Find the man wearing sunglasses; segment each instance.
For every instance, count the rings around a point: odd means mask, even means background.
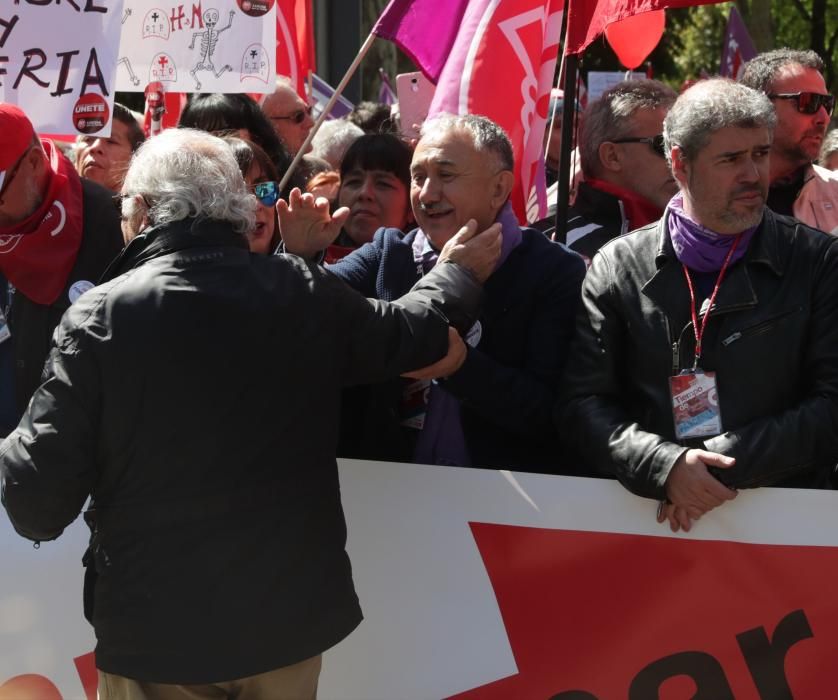
[[[576,200],[568,212],[568,223],[564,243],[590,260],[598,249],[608,241],[622,234],[657,220],[671,197],[677,192],[677,186],[664,158],[662,130],[663,119],[676,98],[676,92],[659,81],[639,80],[620,83],[607,91],[597,100],[591,103],[583,115],[579,139],[581,162],[584,181],[579,184]]]
[[[778,121],[771,153],[771,185],[767,205],[777,213],[792,216],[809,225],[838,235],[838,175],[814,164],[818,158],[834,107],[835,98],[828,93],[823,75],[824,61],[813,51],[800,51],[783,48],[761,54],[747,63],[740,78],[740,82],[767,95],[774,105]]]
[[[119,217],[108,192],[97,184],[79,177],[70,161],[49,141],[38,138],[27,115],[15,105],[0,103],[0,442],[17,424],[32,394],[38,386],[53,330],[64,312],[82,293],[94,285],[107,265],[122,247]]]
[[[274,92],[266,96],[261,106],[264,113],[271,122],[277,134],[292,158],[300,149],[314,124],[312,117],[312,108],[301,99],[289,79],[284,76],[278,76]],[[310,144],[307,152],[311,150]]]

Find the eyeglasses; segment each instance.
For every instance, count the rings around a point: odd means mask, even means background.
[[[628,137],[612,141],[612,143],[620,144],[625,143],[643,143],[648,144],[653,152],[660,157],[665,157],[664,140],[662,133],[652,137]]]
[[[31,149],[31,147],[26,149],[8,173],[3,182],[2,188],[0,188],[0,207],[5,203],[3,197],[7,191],[22,164],[24,159]]]
[[[795,100],[798,113],[810,115],[816,114],[822,105],[825,108],[827,115],[831,115],[835,105],[835,96],[828,94],[822,94],[811,92],[792,93],[768,94],[767,97],[771,99],[782,99]]]
[[[306,118],[312,115],[313,106],[307,106],[306,108],[297,110],[291,114],[286,116],[271,116],[270,120],[290,120],[293,124],[298,125],[302,123]]]
[[[152,204],[146,196],[147,195],[141,194],[118,193],[111,196],[111,199],[120,215],[123,220],[127,218],[123,214],[123,204],[124,200],[139,197],[146,210],[150,210],[152,208]]]
[[[278,183],[274,181],[267,181],[258,183],[252,186],[252,190],[257,199],[265,206],[270,207],[274,206],[277,202],[280,196]]]

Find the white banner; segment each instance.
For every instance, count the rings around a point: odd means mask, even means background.
[[[838,573],[838,493],[766,488],[740,492],[737,498],[705,516],[689,534],[675,534],[655,522],[656,502],[633,496],[613,481],[347,460],[340,463],[342,494],[349,530],[348,548],[365,619],[349,638],[325,654],[319,699],[422,700],[455,696],[478,699],[537,698],[611,700],[711,698],[715,700],[821,699],[835,696],[834,652],[838,645],[838,605],[830,588]],[[0,524],[0,692],[37,687],[26,700],[94,699],[93,634],[82,616],[80,559],[87,543],[87,528],[79,521],[59,540],[37,549],[14,534],[5,517]],[[668,683],[664,695],[649,691]]]
[[[113,108],[114,76],[119,44],[119,31],[123,0],[65,0],[58,2],[4,0],[0,5],[0,101],[15,104],[25,111],[38,133],[59,135],[96,134],[106,136],[110,134],[110,116]]]
[[[142,92],[149,83],[161,82],[167,92],[193,93],[197,92],[256,93],[272,92],[275,84],[276,9],[274,0],[126,0],[117,73],[117,90]]]

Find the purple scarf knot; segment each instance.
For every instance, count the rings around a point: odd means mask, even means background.
[[[665,213],[670,237],[677,259],[688,268],[697,272],[715,272],[720,270],[737,236],[728,234],[720,234],[708,229],[691,219],[683,209],[683,195],[679,192],[669,203]],[[741,239],[730,260],[731,265],[741,259],[747,250],[750,241],[759,224],[740,232]]]

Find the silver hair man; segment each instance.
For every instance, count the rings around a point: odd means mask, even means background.
[[[146,226],[162,225],[189,218],[228,221],[238,233],[244,233],[254,228],[256,204],[254,196],[248,192],[230,147],[222,140],[206,132],[189,129],[170,129],[143,144],[138,150],[131,163],[123,185],[122,198],[123,232],[128,240]]]
[[[649,80],[625,81],[611,88],[589,106],[583,115],[579,138],[580,157],[582,169],[586,177],[599,177],[603,167],[600,161],[600,146],[606,142],[615,142],[626,137],[630,137],[635,127],[633,119],[641,110],[649,110],[668,109],[675,101],[677,95],[673,89],[659,81]]]
[[[364,135],[364,131],[356,125],[344,119],[337,119],[324,122],[313,138],[311,156],[323,159],[331,165],[332,169],[339,170],[344,156],[349,147],[360,137]]]
[[[504,170],[514,170],[514,157],[512,147],[508,137],[502,128],[487,118],[479,115],[454,115],[447,113],[442,113],[425,121],[422,126],[420,132],[422,139],[432,138],[453,130],[465,130],[471,135],[474,147],[479,152],[492,152],[497,158],[499,167]]]
[[[712,134],[725,127],[755,128],[765,127],[772,133],[776,125],[776,117],[773,106],[764,94],[731,80],[719,78],[700,82],[679,97],[665,118],[663,134],[667,159],[671,164],[671,152],[673,147],[678,147],[686,160],[694,160],[700,150],[706,146]]]

